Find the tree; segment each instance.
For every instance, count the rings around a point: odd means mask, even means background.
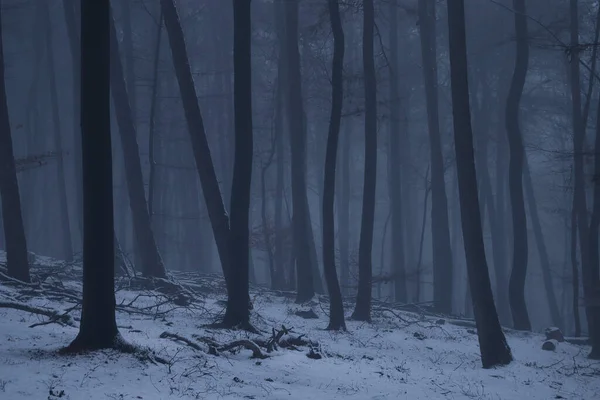
[[[402,152],[401,147],[402,135],[400,127],[400,111],[399,76],[398,16],[398,7],[397,0],[391,0],[389,5],[390,19],[390,56],[391,60],[390,73],[390,101],[391,105],[389,135],[389,167],[388,174],[391,214],[391,237],[392,245],[391,258],[394,274],[394,297],[396,302],[407,303],[407,297],[404,252],[403,220],[402,215],[404,205],[402,203],[401,156]]]
[[[111,15],[110,25],[111,53],[110,63],[111,73],[111,87],[123,153],[127,187],[129,195],[129,202],[133,218],[134,234],[137,244],[138,253],[142,264],[142,272],[144,276],[162,278],[166,277],[166,271],[154,237],[146,199],[136,130],[129,95],[126,84],[114,20]]]
[[[375,209],[377,166],[377,106],[376,77],[374,57],[374,33],[375,17],[373,0],[363,0],[363,54],[364,76],[365,110],[365,153],[363,199],[360,237],[359,242],[359,279],[356,306],[352,318],[357,320],[370,322],[372,279],[372,249]]]
[[[240,326],[248,330],[254,330],[250,325],[250,312],[248,307],[250,250],[249,245],[249,221],[253,152],[252,101],[251,66],[251,0],[233,0],[234,38],[234,106],[235,128],[235,149],[231,196],[230,241],[231,251],[230,278],[228,282],[228,295],[227,306],[223,323],[229,327]]]
[[[110,123],[110,9],[109,0],[81,0],[81,117],[83,176],[83,296],[80,329],[76,338],[64,351],[71,352],[119,347],[123,345],[115,319],[114,268],[114,233],[112,171],[112,155]]]
[[[335,237],[334,214],[335,178],[340,127],[343,102],[343,83],[344,35],[338,0],[329,0],[328,5],[331,24],[333,33],[334,47],[332,66],[332,104],[325,161],[323,188],[323,258],[325,278],[330,300],[330,320],[327,330],[345,330],[343,302],[335,265]]]
[[[452,103],[453,121],[461,219],[469,281],[483,368],[509,364],[512,360],[512,355],[501,328],[494,303],[485,253],[478,194],[470,110],[465,20],[464,0],[449,0],[447,8],[448,12],[448,22]]]
[[[304,108],[302,100],[302,81],[300,67],[300,55],[298,45],[298,18],[299,0],[288,0],[283,3],[285,23],[286,62],[285,66],[287,86],[285,92],[286,98],[288,127],[290,136],[291,158],[291,177],[293,212],[292,220],[294,247],[296,259],[297,287],[296,303],[302,303],[311,299],[316,291],[320,291],[320,278],[315,251],[307,194],[306,179],[306,133],[304,117]]]
[[[510,155],[509,166],[509,190],[512,215],[513,239],[513,261],[512,270],[509,281],[509,300],[515,329],[522,330],[531,330],[531,325],[528,314],[525,299],[525,284],[527,272],[528,250],[527,221],[523,190],[523,164],[525,155],[521,131],[519,125],[519,109],[529,63],[529,53],[527,33],[527,18],[525,4],[525,0],[513,0],[516,38],[516,54],[515,67],[506,103],[505,120]]]
[[[2,8],[0,3],[0,195],[2,210],[2,218],[7,258],[8,275],[25,282],[30,281],[26,239],[23,221],[20,197],[13,150],[13,145],[7,100],[5,80],[5,69],[4,50],[2,42]]]
[[[437,83],[438,78],[437,73],[436,24],[436,0],[419,0],[418,7],[423,71],[426,99],[429,133],[431,165],[431,198],[432,202],[431,213],[432,244],[433,256],[434,306],[438,311],[448,314],[452,313],[452,285],[453,277],[452,254],[449,229],[447,198],[445,186],[443,154],[439,123],[439,113]]]

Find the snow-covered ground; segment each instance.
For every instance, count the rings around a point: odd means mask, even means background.
[[[133,305],[144,313],[118,312],[118,325],[126,341],[151,349],[169,364],[154,363],[130,355],[107,351],[81,356],[61,356],[56,353],[76,336],[77,328],[53,324],[29,328],[32,324],[45,321],[44,317],[12,309],[0,308],[0,399],[11,400],[69,399],[74,400],[137,399],[153,400],[164,399],[368,399],[516,399],[562,399],[585,400],[600,399],[600,364],[586,359],[589,348],[560,342],[555,352],[541,350],[543,335],[506,332],[516,360],[507,367],[485,370],[480,365],[477,338],[472,327],[459,326],[438,318],[426,318],[414,313],[390,310],[376,304],[373,324],[348,321],[348,332],[327,332],[326,301],[315,300],[310,305],[296,306],[292,298],[264,290],[254,292],[253,323],[269,337],[273,328],[284,326],[320,344],[323,359],[307,358],[308,348],[297,350],[279,349],[263,360],[251,359],[252,352],[243,349],[235,354],[225,353],[218,357],[206,353],[207,346],[199,342],[200,351],[174,340],[159,338],[166,331],[194,340],[194,335],[210,337],[221,343],[253,336],[242,332],[209,329],[204,326],[214,321],[223,308],[223,290],[220,286],[214,290],[207,290],[191,307],[172,310],[174,304],[166,304],[160,307],[164,314],[149,306],[162,300],[152,296],[135,298],[140,293],[120,289],[117,293],[118,302],[124,304],[136,299]],[[10,300],[64,311],[70,303],[24,295],[22,290],[0,285],[0,302]],[[293,313],[310,307],[319,315],[319,319],[303,319]]]

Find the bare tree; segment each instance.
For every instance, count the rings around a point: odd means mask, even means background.
[[[2,8],[0,3],[0,194],[2,210],[4,235],[6,246],[8,275],[12,277],[28,283],[30,280],[26,240],[22,214],[20,197],[13,150],[13,145],[7,100],[5,78],[5,71],[4,48],[2,42]]]
[[[334,41],[334,48],[332,66],[332,105],[326,151],[323,191],[323,259],[325,276],[330,302],[330,318],[328,330],[346,330],[342,297],[338,280],[335,262],[335,238],[334,215],[335,176],[337,161],[337,152],[343,103],[343,83],[344,35],[338,0],[328,0],[328,6]]]
[[[359,279],[356,305],[352,318],[356,320],[371,321],[372,261],[372,253],[376,192],[377,164],[377,87],[374,57],[374,37],[375,15],[373,0],[363,0],[363,54],[364,76],[365,110],[365,153],[363,199],[360,236],[359,243]]]
[[[470,110],[468,71],[464,6],[464,0],[453,0],[448,2],[448,17],[452,105],[456,159],[462,226],[469,281],[480,348],[482,365],[486,368],[508,364],[512,361],[512,355],[501,328],[494,303],[485,253],[477,186],[477,181]]]

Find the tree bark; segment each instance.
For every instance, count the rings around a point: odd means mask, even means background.
[[[467,266],[481,355],[482,365],[486,368],[509,364],[512,360],[512,355],[501,328],[494,303],[485,253],[477,187],[477,181],[473,145],[473,134],[471,124],[468,83],[468,70],[464,7],[464,0],[448,1],[448,14],[450,65],[454,134],[462,225]]]
[[[332,66],[332,104],[324,167],[323,194],[323,222],[322,226],[323,232],[323,262],[325,277],[330,303],[330,312],[328,330],[345,330],[344,310],[341,291],[338,280],[335,262],[335,233],[334,212],[335,176],[337,161],[337,152],[343,103],[343,83],[344,35],[338,0],[329,0],[328,4],[330,20],[333,33],[334,46]]]
[[[523,164],[525,156],[521,131],[519,125],[519,109],[529,63],[529,51],[527,33],[527,18],[524,0],[513,0],[513,6],[515,10],[516,54],[515,67],[507,99],[505,120],[510,153],[509,170],[509,188],[512,214],[513,236],[513,255],[512,270],[509,281],[509,299],[513,320],[514,328],[518,330],[531,330],[531,325],[528,314],[525,298],[525,288],[528,259],[528,244],[527,225],[523,189]]]
[[[431,217],[433,257],[434,303],[434,307],[440,312],[447,314],[452,314],[452,277],[453,273],[452,258],[449,229],[447,199],[445,184],[443,154],[439,123],[437,60],[435,0],[419,0],[418,8],[423,70],[427,108],[431,162],[432,200]]]
[[[5,81],[5,72],[4,49],[2,42],[2,14],[0,6],[0,193],[3,221],[3,227],[6,244],[6,251],[8,275],[19,280],[26,282],[30,281],[26,239],[22,214],[20,197],[14,157]]]
[[[112,153],[110,129],[110,10],[109,0],[83,0],[81,10],[82,19],[81,30],[81,109],[82,137],[84,214],[83,275],[83,297],[81,319],[79,334],[66,350],[73,352],[116,347],[121,341],[115,318],[114,271],[114,236],[112,170]]]
[[[161,44],[163,25],[163,18],[162,11],[160,11],[159,22],[157,29],[156,43],[154,55],[151,102],[149,116],[149,131],[148,136],[149,140],[148,144],[149,160],[148,195],[148,210],[151,226],[153,228],[155,194],[156,184],[156,168],[155,145],[155,139],[157,112],[157,106],[159,87],[160,82],[159,77],[159,72],[158,68],[160,57]]]
[[[375,14],[373,0],[363,0],[363,55],[364,77],[365,109],[365,153],[363,199],[360,236],[359,243],[359,278],[356,305],[352,318],[361,321],[371,322],[372,282],[372,251],[375,210],[377,167],[377,87],[374,56],[374,38]]]
[[[129,202],[133,219],[134,234],[137,244],[136,248],[142,263],[142,272],[144,276],[164,278],[166,274],[163,262],[157,247],[151,225],[146,199],[135,124],[133,118],[122,65],[114,20],[111,16],[110,28],[111,40],[111,87],[123,152],[127,187],[129,195]]]

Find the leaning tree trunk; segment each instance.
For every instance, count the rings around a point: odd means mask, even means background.
[[[27,254],[27,248],[21,208],[20,196],[13,151],[13,146],[6,92],[4,50],[2,42],[2,14],[0,6],[0,193],[3,221],[4,234],[6,245],[8,275],[25,282],[29,282],[30,278]]]
[[[527,73],[529,60],[529,53],[527,33],[527,19],[524,0],[513,0],[513,5],[515,9],[516,53],[515,67],[506,104],[506,128],[510,154],[509,167],[509,186],[512,215],[513,235],[513,255],[512,270],[509,282],[509,300],[515,330],[532,330],[525,301],[525,291],[528,257],[528,248],[527,225],[523,189],[523,164],[525,155],[521,131],[519,125],[519,108]]]
[[[337,152],[343,103],[343,76],[344,44],[344,35],[338,0],[329,0],[328,5],[334,41],[334,48],[332,66],[332,105],[326,151],[323,186],[323,222],[322,226],[323,232],[323,260],[324,270],[330,302],[329,330],[346,330],[341,290],[339,285],[335,263],[335,234],[334,211],[335,176],[337,160]]]
[[[448,314],[452,313],[452,287],[453,277],[452,254],[449,229],[447,199],[445,186],[443,154],[439,123],[439,114],[437,84],[436,14],[435,10],[436,0],[419,0],[418,7],[422,57],[430,143],[432,199],[431,218],[433,260],[434,306],[438,311]]]
[[[315,268],[312,264],[315,260],[311,256],[310,234],[309,229],[313,230],[309,224],[306,181],[306,138],[304,126],[300,66],[300,58],[298,46],[298,0],[284,1],[286,38],[286,58],[287,62],[286,69],[288,86],[285,92],[287,98],[286,105],[288,106],[287,119],[289,126],[291,153],[291,177],[293,208],[293,215],[292,219],[294,247],[296,256],[297,294],[296,302],[301,303],[308,301],[314,296],[315,290],[314,280],[320,277],[315,277],[313,272]]]
[[[458,179],[462,226],[469,281],[472,295],[477,332],[480,346],[482,366],[486,368],[508,364],[512,361],[512,355],[501,328],[494,303],[485,253],[477,187],[469,99],[468,80],[468,70],[464,7],[464,0],[454,0],[448,3],[448,13],[451,89],[456,160]]]
[[[193,152],[200,181],[221,263],[225,278],[229,280],[229,219],[227,215],[219,187],[199,105],[186,47],[182,28],[176,7],[173,0],[161,0],[161,6],[174,65],[192,145]]]
[[[390,77],[390,106],[389,149],[388,154],[389,164],[388,177],[391,208],[391,260],[394,279],[394,298],[396,302],[407,303],[407,298],[404,247],[403,223],[402,184],[402,164],[400,154],[402,154],[401,145],[400,108],[404,106],[400,104],[399,79],[399,56],[398,33],[398,7],[397,0],[391,0],[389,5],[390,19],[390,54],[391,58]]]
[[[81,319],[79,334],[66,350],[72,352],[116,347],[122,344],[115,319],[114,270],[114,238],[111,131],[110,126],[110,10],[109,0],[83,0],[82,4],[81,55],[81,120],[82,136],[84,216],[83,271],[83,295]]]
[[[66,180],[64,164],[64,151],[62,141],[62,136],[60,115],[59,108],[53,47],[53,33],[51,23],[49,7],[47,2],[43,2],[44,11],[46,18],[46,40],[49,70],[48,68],[50,87],[50,100],[52,109],[53,123],[53,133],[54,145],[57,156],[56,162],[57,184],[58,182],[57,193],[59,198],[60,214],[61,225],[59,229],[61,230],[62,255],[63,259],[69,262],[73,260],[73,248],[68,207]]]
[[[377,164],[377,96],[376,77],[374,57],[374,36],[375,16],[373,0],[363,0],[363,54],[364,76],[365,110],[365,151],[364,178],[361,229],[359,243],[359,278],[356,305],[352,318],[361,321],[371,322],[372,258],[373,232],[374,226],[376,192]]]
[[[142,262],[142,272],[144,276],[166,278],[166,271],[153,235],[146,199],[135,125],[132,113],[120,56],[114,20],[111,16],[110,26],[111,30],[111,87],[123,152],[127,187],[129,195],[129,201],[132,213],[134,230],[134,237],[137,243],[137,249]]]

